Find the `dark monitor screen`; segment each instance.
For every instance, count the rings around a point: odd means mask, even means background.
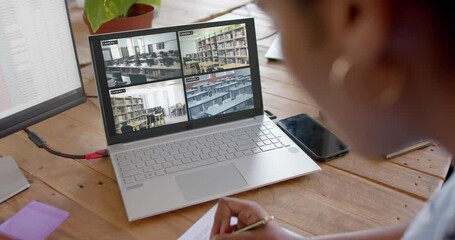
[[[65,1],[37,0],[24,1],[1,1],[0,6],[0,138],[6,136],[86,101],[73,40],[69,17]]]

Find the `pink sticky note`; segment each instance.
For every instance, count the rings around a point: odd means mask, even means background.
[[[13,216],[0,225],[0,235],[13,239],[30,240],[38,240],[45,239],[69,216],[68,212],[33,200]]]

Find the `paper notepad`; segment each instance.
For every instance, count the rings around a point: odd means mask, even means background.
[[[190,228],[181,236],[177,239],[180,240],[208,240],[210,239],[210,235],[213,224],[216,211],[218,204],[216,204],[205,214]],[[283,228],[285,231],[294,236],[302,238],[302,236],[284,228]],[[231,218],[231,224],[235,224],[236,219],[235,218]]]
[[[11,239],[32,240],[37,240],[46,239],[69,215],[69,213],[65,211],[33,200],[13,216],[0,225],[0,235]]]

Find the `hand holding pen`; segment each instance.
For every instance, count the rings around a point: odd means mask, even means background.
[[[292,239],[278,224],[265,210],[256,203],[248,201],[232,198],[221,198],[215,216],[214,224],[210,235],[211,239],[221,240],[238,239]],[[238,219],[237,225],[232,226],[230,221],[231,217],[237,217]]]

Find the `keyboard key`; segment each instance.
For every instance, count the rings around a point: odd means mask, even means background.
[[[172,161],[172,164],[175,166],[181,165],[182,163],[182,161],[180,160],[174,160],[176,161]]]
[[[227,145],[231,148],[232,148],[237,146],[238,145],[234,142],[232,142]]]
[[[130,165],[131,163],[132,162],[128,159],[124,160],[121,160],[119,163],[119,165],[120,167]]]
[[[135,158],[133,159],[132,160],[133,165],[134,164],[141,163],[142,161],[142,159]]]
[[[135,169],[135,165],[128,165],[120,168],[121,170],[121,172],[126,172],[127,171],[134,170]]]
[[[226,156],[219,156],[218,155],[217,160],[221,162],[222,161],[223,161],[227,160]]]
[[[175,159],[183,159],[184,158],[183,154],[177,154],[173,157],[175,157]]]
[[[273,143],[269,140],[265,140],[262,142],[266,145],[269,145]]]
[[[164,159],[168,162],[176,160],[175,159],[175,157],[171,155],[172,156],[168,156]]]
[[[248,156],[253,154],[253,151],[251,150],[247,150],[242,153],[246,156]]]
[[[191,156],[191,161],[195,162],[201,160],[202,159],[201,156],[193,156],[192,158]]]
[[[145,178],[147,178],[147,179],[155,177],[155,173],[153,172],[149,172],[145,173]]]
[[[153,166],[154,171],[155,170],[159,170],[163,169],[163,165],[161,164],[157,164]]]
[[[222,144],[218,147],[220,147],[220,149],[226,149],[230,147],[226,144]]]
[[[265,144],[261,141],[260,141],[255,144],[259,147],[265,146]]]
[[[228,153],[232,153],[236,152],[236,149],[232,148],[231,148],[227,149],[227,151]]]
[[[170,153],[168,152],[163,152],[159,154],[162,156],[160,157],[166,157],[170,155]]]
[[[156,176],[161,176],[166,174],[167,173],[163,170],[159,170],[155,172]]]
[[[275,144],[280,142],[279,141],[279,140],[275,138],[269,140],[271,141],[271,142]]]
[[[189,163],[192,161],[189,159],[182,159],[182,161],[184,164]]]
[[[262,152],[260,148],[256,148],[252,149],[253,153],[258,153]]]
[[[151,166],[156,163],[154,162],[156,161],[151,160],[149,161],[147,161],[145,162],[146,166]]]
[[[255,146],[257,145],[253,143],[249,143],[251,144],[242,145],[235,148],[238,151],[243,151],[257,147]]]
[[[278,143],[274,143],[275,147],[278,148],[282,148],[285,146],[279,142]]]
[[[145,163],[141,163],[143,162],[136,164],[136,168],[139,169],[140,169],[145,167]]]
[[[283,145],[283,146],[287,147],[291,145],[291,140],[287,139],[289,138],[284,138],[282,137],[278,139]]]
[[[220,155],[224,155],[228,154],[227,150],[225,149],[221,149],[223,150],[219,150],[218,153]]]
[[[215,163],[218,161],[215,159],[211,158],[209,159],[203,160],[182,165],[171,167],[166,169],[166,173],[168,173],[168,174],[177,172],[181,171],[198,167]]]
[[[197,151],[193,151],[193,155],[196,156],[203,154],[202,153],[202,151],[200,150],[195,150]]]
[[[267,145],[259,148],[263,151],[269,151],[277,148],[273,145]]]
[[[242,157],[245,155],[241,152],[237,152],[233,154],[238,158]]]
[[[146,167],[144,168],[143,169],[144,174],[145,173],[154,171],[153,167]]]
[[[210,157],[216,157],[220,155],[216,152],[211,152],[209,153]]]
[[[168,168],[173,166],[172,163],[168,162],[164,162],[166,163],[163,163],[163,167],[165,168]]]
[[[209,149],[213,152],[220,150],[221,149],[217,146],[214,146]]]
[[[185,154],[184,152],[184,157],[187,158],[192,157],[193,156],[192,152],[186,152]]]
[[[142,172],[142,170],[133,170],[129,171],[122,173],[123,177],[129,177],[143,173]]]
[[[200,159],[206,159],[210,158],[209,154],[203,154],[199,156],[202,158]]]
[[[139,175],[138,175],[135,177],[136,181],[140,181],[145,180],[145,175],[143,174]]]
[[[227,154],[226,157],[228,160],[234,159],[235,157],[235,155],[233,154]]]
[[[135,178],[133,177],[128,177],[124,178],[124,183],[126,184],[130,184],[135,182]]]

